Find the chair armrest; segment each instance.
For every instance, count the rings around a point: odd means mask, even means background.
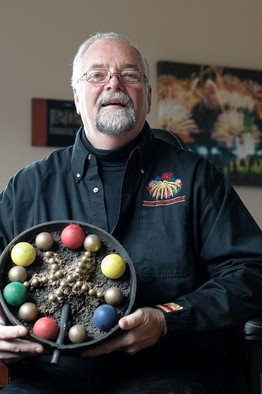
[[[262,341],[262,316],[260,316],[248,320],[244,325],[243,329],[244,337],[245,340],[249,340]]]

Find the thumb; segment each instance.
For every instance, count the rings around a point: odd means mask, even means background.
[[[128,315],[121,318],[118,323],[120,328],[123,330],[130,330],[136,327],[140,324],[141,324],[141,310],[139,309],[134,312]]]

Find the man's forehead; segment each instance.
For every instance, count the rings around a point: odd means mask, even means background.
[[[122,66],[133,68],[138,68],[139,65],[141,65],[141,60],[138,54],[133,47],[120,41],[114,40],[102,40],[104,41],[99,41],[91,45],[87,50],[85,54],[85,60],[88,65],[97,65],[97,68],[107,65],[111,63],[121,63]]]
[[[122,63],[118,65],[120,65],[121,69],[132,70],[139,70],[139,66],[135,63]],[[107,67],[111,64],[107,63],[101,63],[93,62],[95,63],[88,64],[89,69],[102,69]]]

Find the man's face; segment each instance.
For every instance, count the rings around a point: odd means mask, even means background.
[[[140,82],[132,84],[125,84],[119,79],[117,75],[113,75],[108,82],[101,84],[96,84],[87,82],[85,77],[81,78],[74,89],[74,95],[77,111],[81,116],[88,137],[98,132],[108,135],[120,135],[126,133],[132,133],[134,137],[139,133],[143,126],[147,115],[150,111],[151,99],[151,90],[144,77]],[[83,67],[79,76],[86,72],[93,70],[110,70],[111,73],[116,73],[127,70],[132,70],[144,72],[141,60],[136,51],[127,45],[119,41],[113,40],[105,40],[94,44],[85,52],[83,60]]]

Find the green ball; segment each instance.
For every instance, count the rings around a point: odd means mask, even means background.
[[[15,307],[19,307],[27,300],[28,296],[28,291],[27,289],[22,283],[18,282],[12,282],[5,286],[5,287],[3,291],[3,295],[6,302],[10,305]]]

